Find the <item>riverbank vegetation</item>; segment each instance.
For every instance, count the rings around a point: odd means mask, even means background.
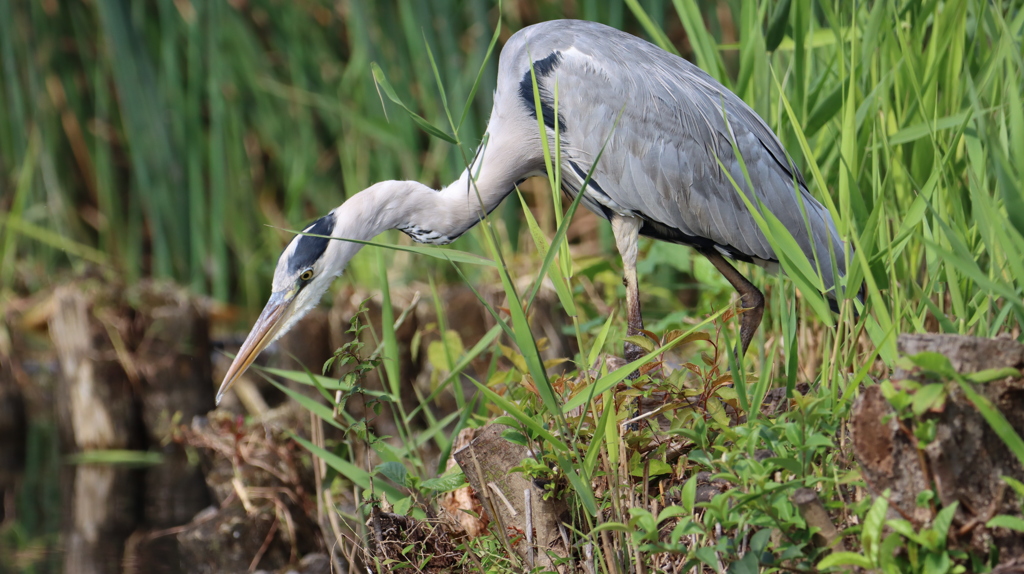
[[[8,298],[44,291],[69,270],[174,280],[252,317],[265,300],[276,256],[292,231],[377,180],[416,179],[435,186],[455,179],[483,134],[502,41],[524,24],[564,16],[594,19],[627,29],[695,62],[749,103],[774,129],[854,251],[846,283],[865,294],[863,304],[848,297],[835,315],[818,293],[813,264],[787,247],[787,232],[769,217],[759,223],[783,257],[781,276],[749,269],[768,300],[764,321],[745,359],[731,354],[739,329],[731,286],[688,248],[644,241],[640,277],[650,335],[634,340],[650,353],[636,382],[619,360],[625,331],[621,269],[607,225],[556,193],[558,177],[530,182],[452,248],[417,248],[393,231],[355,258],[340,287],[372,290],[379,317],[347,321],[358,337],[338,352],[333,365],[375,374],[381,386],[368,390],[356,375],[319,377],[294,369],[287,378],[311,392],[280,388],[335,431],[333,440],[294,437],[329,468],[317,482],[352,505],[339,511],[324,536],[337,555],[379,571],[488,570],[794,572],[849,568],[889,572],[979,572],[1007,563],[1024,530],[1019,510],[1024,452],[1016,419],[978,388],[993,380],[1012,386],[1024,365],[1009,364],[974,378],[936,355],[902,352],[899,336],[932,333],[1021,340],[1024,315],[1024,12],[1018,3],[973,0],[884,2],[737,1],[505,2],[500,9],[490,1],[292,3],[163,1],[18,4],[0,0],[0,186],[0,287]],[[545,491],[535,512],[565,511],[553,554],[526,552],[536,533],[495,521],[504,503],[479,475],[447,465],[461,431],[502,423],[501,440],[530,454],[516,469]],[[998,496],[1017,510],[974,508],[948,496],[928,445],[943,445],[944,413],[973,407],[1008,449]],[[909,501],[877,488],[855,433],[858,398],[880,392],[893,410],[877,419],[912,439],[926,483]],[[471,537],[443,512],[443,501],[469,481],[478,501],[453,515],[491,516],[486,535]],[[446,306],[450,286],[473,290],[487,326],[470,340],[459,333],[466,309]],[[405,539],[382,538],[381,521],[398,516],[446,532]],[[424,306],[432,318],[406,340],[398,331]],[[403,353],[419,358],[422,370],[404,373]],[[637,401],[653,414],[634,421]]]

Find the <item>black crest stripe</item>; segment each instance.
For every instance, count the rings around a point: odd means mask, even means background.
[[[539,85],[541,79],[552,74],[561,60],[561,53],[556,51],[543,58],[533,62],[533,71]],[[524,101],[531,116],[536,118],[536,107],[533,94],[533,79],[528,69],[520,82],[519,91],[520,98]],[[554,130],[556,119],[552,99],[544,90],[540,90],[540,105],[544,123],[548,127]],[[562,117],[557,117],[558,130],[564,134],[566,127]]]
[[[294,273],[298,272],[313,265],[324,253],[330,240],[325,237],[315,237],[307,235],[301,235],[296,238],[296,244],[289,261],[289,270]],[[333,231],[335,220],[332,214],[321,218],[305,229],[304,233],[327,236],[331,235]]]

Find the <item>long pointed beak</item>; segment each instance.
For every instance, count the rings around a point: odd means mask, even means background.
[[[294,291],[290,292],[281,291],[273,293],[267,303],[230,366],[221,385],[216,397],[216,402],[218,406],[224,395],[232,385],[247,369],[258,356],[273,340],[290,315],[288,311],[294,298]]]

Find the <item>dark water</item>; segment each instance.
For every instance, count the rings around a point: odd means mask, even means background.
[[[61,491],[61,465],[55,427],[51,424],[34,422],[29,423],[19,438],[13,430],[5,429],[6,435],[0,439],[0,461],[4,462],[0,474],[0,489],[3,504],[0,510],[0,572],[20,572],[31,573],[62,572],[61,519],[62,505],[67,496]]]
[[[160,464],[76,464],[61,456],[56,428],[51,421],[32,421],[26,426],[21,449],[10,435],[0,441],[0,459],[8,463],[0,473],[0,490],[4,494],[0,530],[0,573],[76,573],[152,572],[174,574],[181,572],[175,526],[186,523],[200,510],[210,504],[209,496],[198,468],[190,463],[177,445],[155,449],[163,455]]]

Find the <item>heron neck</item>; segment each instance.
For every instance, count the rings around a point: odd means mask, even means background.
[[[543,169],[543,160],[529,154],[538,146],[512,144],[520,141],[515,138],[504,138],[497,142],[483,144],[472,164],[458,179],[438,191],[416,181],[387,181],[376,184],[356,194],[335,210],[337,220],[333,236],[366,241],[389,229],[401,229],[415,240],[424,243],[447,244],[475,225],[513,190],[517,182]],[[362,247],[359,243],[335,241],[345,253],[337,260],[346,263]],[[500,118],[493,118],[488,130],[500,134]]]
[[[360,195],[367,195],[363,209],[364,217],[375,222],[368,233],[375,235],[389,229],[400,229],[415,240],[424,243],[447,244],[475,225],[496,207],[513,190],[516,183],[527,175],[520,170],[509,169],[497,161],[482,164],[478,170],[473,166],[462,173],[458,179],[438,191],[416,181],[399,181],[385,182],[369,188]]]

